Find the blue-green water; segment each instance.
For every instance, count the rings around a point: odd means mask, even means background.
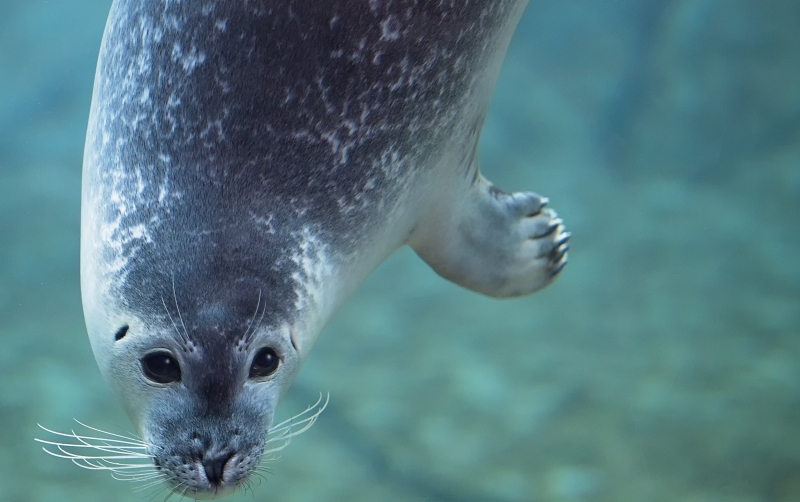
[[[800,500],[800,36],[800,3],[775,0],[621,0],[613,2],[532,0],[510,49],[481,142],[482,171],[502,188],[536,190],[548,196],[573,233],[570,264],[556,284],[531,297],[501,302],[470,293],[440,279],[407,248],[397,253],[368,280],[322,335],[278,414],[287,417],[314,401],[319,391],[330,391],[332,403],[314,428],[294,441],[265,483],[230,500],[321,501],[581,501],[784,502]],[[128,421],[97,371],[83,325],[78,282],[79,201],[81,158],[96,56],[109,2],[82,0],[0,0],[0,501],[149,501],[149,492],[46,456],[34,441],[37,422],[59,430],[71,427],[73,417],[107,429],[129,430]]]

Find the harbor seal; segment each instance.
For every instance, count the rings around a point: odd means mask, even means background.
[[[81,283],[84,311],[91,345],[102,374],[121,399],[141,439],[139,456],[152,459],[154,480],[163,479],[171,491],[197,499],[226,495],[245,483],[267,449],[274,411],[331,315],[377,265],[406,243],[440,275],[471,290],[497,297],[524,295],[548,285],[567,263],[567,232],[546,198],[533,193],[507,193],[496,188],[478,173],[477,142],[504,53],[526,2],[521,0],[419,2],[410,0],[191,0],[114,0],[101,45],[86,141],[82,190]]]

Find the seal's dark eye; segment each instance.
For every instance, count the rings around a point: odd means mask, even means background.
[[[146,377],[152,381],[163,384],[178,382],[181,380],[181,373],[179,365],[176,359],[168,352],[159,351],[145,355],[141,360],[141,366]]]
[[[280,363],[280,359],[274,350],[268,347],[264,347],[258,351],[253,359],[249,374],[249,378],[259,378],[271,375],[277,370]]]

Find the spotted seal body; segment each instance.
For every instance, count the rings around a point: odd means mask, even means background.
[[[532,193],[507,194],[495,188],[477,172],[476,143],[503,56],[526,1],[517,0],[424,2],[408,0],[202,0],[115,0],[110,13],[99,58],[85,152],[82,201],[81,276],[84,309],[93,351],[103,374],[123,402],[153,461],[176,492],[196,498],[224,495],[242,483],[258,464],[275,408],[331,314],[381,261],[401,245],[409,243],[441,276],[493,297],[527,294],[548,284],[566,263],[566,233],[544,198]]]

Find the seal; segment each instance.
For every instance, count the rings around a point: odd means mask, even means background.
[[[101,45],[85,149],[82,193],[81,282],[84,311],[91,345],[102,374],[121,399],[142,441],[126,444],[141,449],[137,458],[152,458],[152,477],[180,495],[196,498],[222,497],[244,484],[266,453],[275,409],[331,315],[377,265],[400,246],[408,244],[440,275],[471,290],[497,297],[524,295],[548,285],[567,263],[567,232],[542,195],[500,191],[478,173],[477,142],[504,54],[526,2],[521,0],[419,2],[412,0],[202,0],[114,0]]]

